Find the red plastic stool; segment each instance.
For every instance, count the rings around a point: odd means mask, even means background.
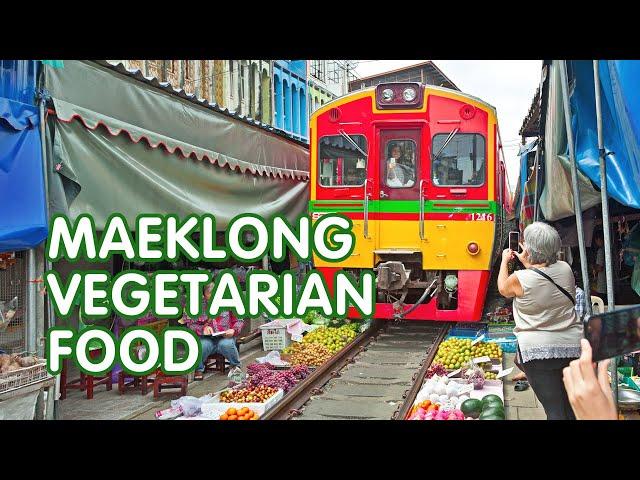
[[[157,399],[162,391],[163,388],[180,388],[181,396],[185,396],[187,392],[188,380],[187,376],[184,375],[180,376],[168,376],[160,371],[156,373],[155,378],[153,382],[154,390],[154,399]]]
[[[127,388],[133,387],[134,390],[140,387],[141,393],[143,396],[147,394],[149,390],[149,386],[154,384],[154,379],[149,377],[149,375],[136,376],[129,374],[122,370],[118,374],[118,391],[120,395],[124,394]],[[126,381],[128,377],[130,380]]]
[[[106,391],[112,391],[112,372],[108,371],[104,376],[98,376],[88,375],[83,372],[80,372],[80,378],[68,382],[67,379],[69,363],[69,359],[65,359],[63,362],[63,366],[61,374],[61,394],[60,399],[64,400],[66,397],[68,389],[78,389],[82,391],[86,390],[86,399],[93,399],[94,395],[94,388],[101,385],[106,385]],[[102,349],[97,349],[89,351],[89,358],[97,358],[101,353]]]

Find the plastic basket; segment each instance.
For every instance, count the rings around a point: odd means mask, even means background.
[[[499,344],[503,352],[510,353],[515,353],[517,349],[517,338],[513,335],[509,336],[503,336],[499,338],[489,338],[486,340],[490,343],[495,343]]]
[[[287,332],[287,326],[275,321],[260,326],[261,333],[264,351],[271,351],[275,350],[282,351],[290,345],[291,339]]]
[[[487,328],[486,324],[480,323],[460,322],[450,329],[449,336],[464,337],[470,337],[474,338],[479,336],[487,332]]]
[[[0,374],[0,393],[3,393],[17,389],[46,379],[49,375],[46,369],[46,360],[42,359],[34,365],[30,367],[26,367],[13,371]]]

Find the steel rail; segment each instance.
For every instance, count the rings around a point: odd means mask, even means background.
[[[423,361],[419,370],[412,376],[412,387],[403,394],[404,401],[393,414],[392,420],[404,420],[407,416],[414,402],[416,397],[422,386],[422,381],[425,377],[430,366],[436,354],[440,344],[443,340],[449,329],[449,323],[442,325],[442,329],[432,344],[430,349],[427,355]]]
[[[284,396],[276,405],[262,416],[261,420],[288,420],[301,413],[301,409],[313,395],[321,392],[321,388],[329,381],[339,375],[339,371],[348,364],[354,362],[354,356],[364,351],[365,347],[383,328],[383,322],[377,319],[367,330],[359,335],[327,362],[319,366],[316,370]]]

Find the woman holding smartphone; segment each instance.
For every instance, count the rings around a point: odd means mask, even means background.
[[[545,410],[549,420],[575,419],[563,382],[563,370],[573,360],[580,356],[580,341],[583,336],[583,328],[575,309],[576,284],[571,267],[566,262],[556,260],[561,247],[561,240],[557,231],[549,225],[542,222],[534,222],[525,229],[522,254],[510,249],[504,249],[498,279],[498,290],[504,297],[513,298],[513,313],[516,326],[514,332],[518,340],[517,362]],[[515,255],[525,268],[508,275],[508,263]]]

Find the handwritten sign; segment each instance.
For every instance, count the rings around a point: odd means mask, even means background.
[[[485,334],[484,334],[472,341],[471,345],[472,346],[480,342],[485,338]]]
[[[472,360],[475,364],[488,362],[492,362],[491,361],[490,357],[486,356],[480,356],[482,357],[477,357]]]
[[[513,371],[513,367],[503,370],[502,370],[496,375],[496,379],[498,379],[508,375]]]

